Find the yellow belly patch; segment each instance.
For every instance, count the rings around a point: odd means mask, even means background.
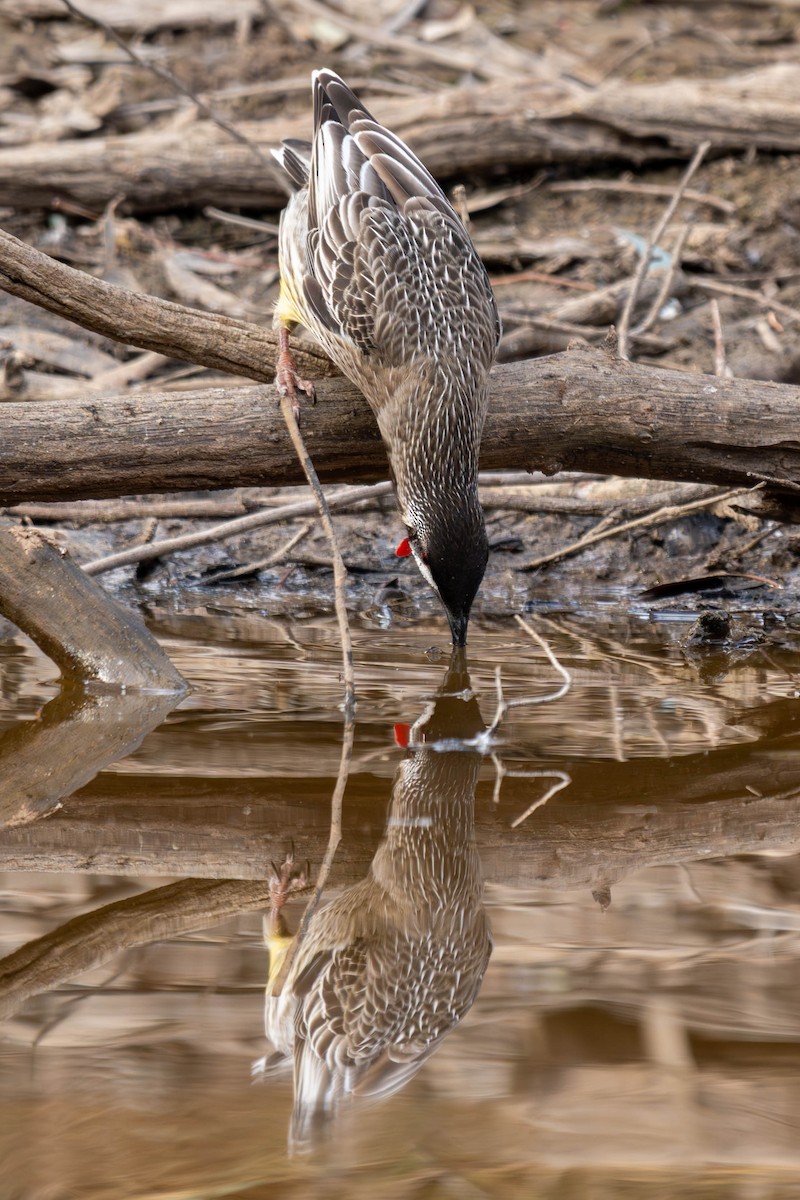
[[[281,970],[288,951],[294,940],[292,936],[271,935],[267,937],[266,941],[269,954],[269,971],[267,985],[268,989],[272,986]]]
[[[304,319],[295,290],[290,281],[282,274],[279,295],[275,309],[275,317],[278,322],[285,325],[304,324]]]

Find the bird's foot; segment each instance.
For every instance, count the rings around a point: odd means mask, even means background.
[[[310,870],[310,865],[308,861],[301,865],[296,863],[293,844],[279,867],[271,863],[272,873],[269,882],[270,900],[273,917],[278,915],[290,896],[294,893],[305,890],[308,886]]]
[[[295,419],[299,419],[300,405],[298,393],[303,392],[314,405],[316,401],[316,394],[313,382],[299,377],[297,373],[296,363],[288,342],[288,331],[282,328],[279,332],[279,351],[276,365],[275,384],[280,394],[290,398]]]

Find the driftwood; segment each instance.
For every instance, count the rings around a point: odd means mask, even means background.
[[[374,102],[375,115],[408,142],[436,177],[444,179],[531,168],[554,162],[588,165],[619,161],[639,163],[675,158],[708,139],[714,148],[794,151],[800,148],[800,66],[787,62],[726,79],[681,79],[640,86],[614,80],[586,93],[567,81],[556,85],[526,80],[476,87],[456,87],[414,98]],[[279,169],[261,163],[247,146],[237,143],[210,121],[199,121],[189,128],[19,146],[0,150],[0,205],[29,207],[66,199],[99,211],[120,194],[132,209],[152,210],[199,202],[224,206],[280,207],[286,199]],[[265,152],[288,136],[308,137],[309,117],[236,123],[238,131]]]
[[[563,354],[494,369],[491,406],[482,446],[483,469],[593,470],[631,476],[750,486],[762,480],[792,490],[800,481],[800,445],[796,442],[798,390],[788,386],[639,367],[618,359],[612,352],[573,349]],[[0,447],[0,504],[115,496],[136,493],[303,482],[273,390],[239,387],[173,395],[149,392],[88,401],[12,402],[3,406],[4,434]],[[0,230],[0,287],[83,325],[129,344],[258,379],[271,379],[276,350],[274,335],[256,325],[202,312],[116,287],[60,263]],[[320,402],[304,421],[308,447],[322,480],[364,482],[387,478],[387,462],[373,417],[357,388],[339,378],[319,386]],[[331,371],[331,363],[312,346],[298,353],[300,368],[314,379]]]
[[[33,529],[19,527],[0,530],[0,613],[30,636],[61,670],[67,680],[98,683],[113,688],[138,688],[179,695],[186,690],[185,682],[153,637],[138,619],[115,602],[74,563]]]

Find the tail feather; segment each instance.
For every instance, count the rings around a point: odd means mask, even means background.
[[[273,156],[285,172],[295,189],[299,190],[308,186],[312,148],[312,143],[298,139],[285,139],[280,147],[272,150]]]

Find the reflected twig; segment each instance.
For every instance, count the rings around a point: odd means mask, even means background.
[[[304,911],[296,934],[274,981],[272,994],[276,996],[280,994],[298,950],[307,934],[312,919],[319,906],[342,835],[342,817],[343,799],[349,775],[354,740],[355,722],[352,715],[347,714],[345,723],[340,762],[336,783],[331,800],[331,818],[328,844],[315,881],[312,894]]]
[[[323,528],[328,538],[332,560],[334,580],[334,600],[341,641],[345,690],[345,743],[347,739],[347,727],[354,715],[356,702],[352,642],[346,606],[346,586],[347,572],[339,547],[328,504],[315,468],[306,447],[294,412],[291,398],[287,395],[281,395],[281,410],[299,461],[314,495]]]
[[[517,614],[514,619],[542,649],[550,663],[563,680],[561,687],[542,696],[523,698],[507,701],[503,693],[500,667],[496,668],[495,680],[497,696],[497,706],[492,723],[480,737],[490,746],[501,723],[511,709],[551,702],[561,699],[568,693],[572,685],[572,674],[561,664],[550,645],[534,627]],[[512,822],[512,828],[516,828],[553,796],[571,784],[571,776],[563,770],[510,770],[506,768],[496,753],[491,750],[491,757],[496,772],[493,799],[494,806],[498,806],[503,779],[507,776],[518,778],[548,778],[555,781],[542,797],[533,802],[521,815]]]
[[[496,668],[496,677],[497,707],[491,724],[481,736],[482,740],[490,744],[502,722],[510,710],[555,701],[564,697],[572,687],[572,675],[560,662],[547,641],[534,629],[532,625],[517,614],[514,619],[542,649],[550,663],[563,680],[561,687],[542,696],[534,697],[525,697],[508,701],[503,696],[500,668]]]

